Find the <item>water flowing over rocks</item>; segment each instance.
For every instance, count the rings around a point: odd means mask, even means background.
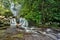
[[[19,23],[22,25],[18,26],[18,28],[16,27],[17,22],[16,21],[17,21],[16,18],[13,19],[12,17],[10,21],[11,21],[11,23],[10,22],[11,26],[8,28],[4,32],[1,32],[1,35],[0,35],[0,40],[60,40],[60,33],[56,33],[54,32],[55,31],[49,28],[46,29],[43,29],[43,31],[42,31],[42,28],[31,27],[30,29],[27,24],[29,23],[25,20],[25,18],[20,18]],[[18,5],[15,5],[12,1],[10,4],[11,4],[10,9],[13,15],[13,16],[17,17],[18,16],[19,11],[21,9],[21,5],[18,4]],[[20,9],[19,8],[20,8]],[[19,18],[18,18],[19,19]],[[23,19],[24,19],[24,20]],[[22,21],[23,20],[23,21]],[[27,26],[26,25],[27,25]]]
[[[16,28],[11,28],[13,29],[9,28],[3,32],[1,36],[0,35],[1,40],[10,40],[8,39],[13,40],[49,40],[47,39],[52,40],[60,40],[60,33],[53,33],[55,32],[51,30],[53,29],[49,29],[49,28],[44,31],[42,31],[41,32],[41,28],[32,28],[34,27],[25,29],[24,28],[23,32],[21,31],[19,31],[23,29],[19,29],[19,30],[18,32]],[[22,32],[23,36],[22,34],[23,37],[22,38],[15,36],[15,35],[19,34],[19,36],[21,32]],[[27,33],[26,30],[29,30]],[[40,30],[36,30],[39,29],[40,29]],[[47,30],[48,30],[48,31],[47,32]],[[51,33],[50,34],[50,32],[51,32]]]

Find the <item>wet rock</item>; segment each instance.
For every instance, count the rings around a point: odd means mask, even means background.
[[[60,40],[60,33],[57,34],[57,39]]]
[[[13,35],[18,33],[16,28],[7,28],[6,33],[9,34],[13,34]]]
[[[53,30],[49,28],[47,28],[46,31],[47,33],[52,34],[53,32]]]

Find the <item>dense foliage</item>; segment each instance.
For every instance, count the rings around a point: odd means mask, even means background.
[[[18,0],[20,1],[16,0],[11,0],[15,3],[18,3],[22,5],[22,7],[20,11],[19,16],[22,15],[24,16],[22,17],[24,17],[28,20],[31,25],[32,25],[32,24],[36,26],[40,26],[42,24],[47,25],[45,24],[49,25],[53,25],[52,24],[59,26],[58,24],[54,24],[54,22],[59,23],[60,23],[60,7],[59,3],[60,5],[60,0]],[[11,16],[12,15],[10,9],[9,10],[10,6],[9,0],[1,0],[0,3],[0,14],[1,14],[8,17],[9,16]],[[7,14],[8,14],[9,15],[7,15]],[[49,23],[51,24],[48,24]]]

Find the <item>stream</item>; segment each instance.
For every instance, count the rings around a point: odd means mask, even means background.
[[[14,29],[10,28],[5,29],[7,30],[0,30],[1,31],[0,34],[0,40],[10,40],[8,39],[13,40],[49,40],[47,39],[52,40],[60,40],[60,33],[59,32],[55,33],[52,29],[49,29],[49,28],[43,31],[41,31],[41,28],[27,28],[26,30],[26,27],[24,31],[23,29],[23,33],[20,28],[17,32],[16,30],[18,29],[12,28]],[[22,36],[24,37],[21,38],[14,35],[21,34],[22,33],[23,35]],[[11,37],[14,36],[16,37]],[[21,33],[20,34],[20,32],[21,32]]]

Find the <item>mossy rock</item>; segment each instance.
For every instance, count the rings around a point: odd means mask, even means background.
[[[19,38],[23,38],[23,34],[17,34],[10,37],[14,38],[16,37]]]

